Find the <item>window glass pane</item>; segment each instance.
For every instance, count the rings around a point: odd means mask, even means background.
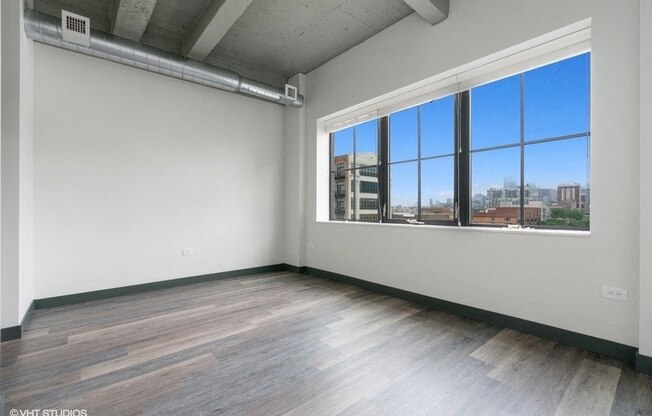
[[[520,74],[508,78],[471,89],[471,149],[490,147],[520,142]]]
[[[379,203],[378,186],[378,177],[369,175],[370,168],[364,168],[362,169],[355,169],[355,175],[356,183],[355,187],[356,207],[355,215],[357,220],[362,221],[378,222],[378,207]]]
[[[340,220],[350,219],[353,213],[351,202],[352,192],[350,185],[350,179],[352,176],[350,171],[340,171],[338,172],[331,173],[331,193],[330,200],[331,214],[331,219]]]
[[[590,190],[588,180],[589,154],[589,146],[588,137],[528,145],[525,147],[526,206],[537,207],[543,211],[538,225],[553,226],[557,228],[589,228],[590,200]]]
[[[368,167],[360,168],[361,175],[364,176],[375,178],[377,178],[378,174],[378,167],[376,166],[370,166]]]
[[[451,157],[423,160],[421,167],[421,221],[450,221],[454,220],[454,159],[451,155]]]
[[[352,156],[353,155],[354,137],[354,128],[352,127],[333,133],[333,139],[332,148],[333,154],[331,170],[335,170],[338,164],[344,163],[344,169],[351,168],[350,164],[354,162]]]
[[[518,224],[520,217],[520,147],[515,147],[504,149],[471,153],[472,175],[471,179],[473,200],[472,222],[482,224]],[[476,204],[476,200],[482,202]]]
[[[356,163],[356,167],[375,166],[378,164],[378,120],[373,120],[362,124],[355,127],[356,131],[355,137]]]
[[[389,120],[389,158],[390,162],[402,161],[416,159],[418,156],[418,109],[414,107],[390,115]]]
[[[350,155],[335,156],[333,164],[335,168],[334,173],[336,179],[340,179],[344,178],[349,174],[345,171],[349,166],[349,160],[351,159]]]
[[[390,206],[390,218],[399,219],[407,219],[412,218],[416,219],[417,211],[418,189],[418,166],[417,162],[406,162],[408,163],[393,164],[389,166],[390,188],[389,202]]]
[[[359,191],[362,193],[370,193],[377,194],[378,192],[378,183],[369,181],[370,178],[366,178],[362,177],[360,183]]]
[[[524,91],[525,99],[525,136],[526,140],[555,137],[589,131],[589,79],[590,53],[577,56],[524,73],[525,81]]]
[[[455,138],[454,133],[454,118],[455,114],[454,109],[454,96],[448,96],[420,106],[421,116],[421,156],[425,157],[442,155],[454,153],[454,142]]]

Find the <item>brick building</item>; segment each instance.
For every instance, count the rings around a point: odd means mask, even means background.
[[[497,208],[492,208],[485,211],[477,212],[473,213],[473,223],[480,224],[489,224],[502,225],[519,224],[521,211],[520,212],[520,207],[499,207]],[[524,212],[525,218],[524,225],[536,225],[542,218],[542,208],[534,207],[525,207]]]

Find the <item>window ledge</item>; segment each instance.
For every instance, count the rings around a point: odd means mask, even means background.
[[[522,228],[493,227],[473,226],[466,226],[462,227],[442,225],[416,224],[384,223],[361,222],[349,221],[322,221],[317,221],[318,224],[330,224],[344,226],[381,227],[393,227],[410,229],[431,230],[439,230],[469,232],[492,233],[510,234],[531,235],[543,235],[573,237],[591,237],[591,231],[575,230],[544,229]]]

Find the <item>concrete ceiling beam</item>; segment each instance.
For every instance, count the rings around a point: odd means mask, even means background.
[[[447,18],[449,11],[449,0],[404,0],[413,10],[429,23],[434,26]]]
[[[182,42],[182,52],[184,56],[200,61],[202,61],[207,57],[228,31],[244,12],[253,0],[213,0],[199,19],[197,23],[186,39]]]
[[[111,32],[116,35],[136,41],[140,41],[151,17],[157,0],[113,0],[112,7]]]

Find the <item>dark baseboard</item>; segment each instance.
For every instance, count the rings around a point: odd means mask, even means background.
[[[551,326],[510,316],[460,304],[380,284],[367,281],[344,275],[314,268],[308,266],[306,270],[309,274],[355,285],[371,291],[403,299],[439,310],[445,311],[501,327],[509,328],[568,345],[581,348],[589,351],[615,358],[631,363],[636,361],[637,348],[627,345]],[[652,358],[646,356],[648,365],[652,366]]]
[[[20,325],[14,326],[1,329],[0,336],[0,342],[4,342],[19,339],[22,337],[22,329]]]
[[[305,266],[296,266],[288,264],[285,264],[285,270],[289,271],[290,272],[301,274],[303,274],[307,273],[307,267]]]
[[[32,314],[35,308],[35,303],[33,300],[30,305],[21,322],[21,326],[24,330],[31,319]]]
[[[271,265],[216,273],[161,281],[115,288],[73,294],[40,299],[34,301],[35,309],[40,309],[52,307],[82,303],[90,301],[112,298],[120,296],[140,293],[154,290],[163,289],[187,285],[248,275],[288,270],[284,264]]]
[[[637,352],[636,355],[636,363],[635,361],[636,370],[640,372],[645,374],[652,375],[652,357],[644,355],[642,355]]]
[[[0,331],[0,342],[4,342],[18,339],[22,338],[23,331],[30,320],[33,311],[35,306],[33,301],[29,307],[22,319],[20,325],[6,328],[2,328]]]

